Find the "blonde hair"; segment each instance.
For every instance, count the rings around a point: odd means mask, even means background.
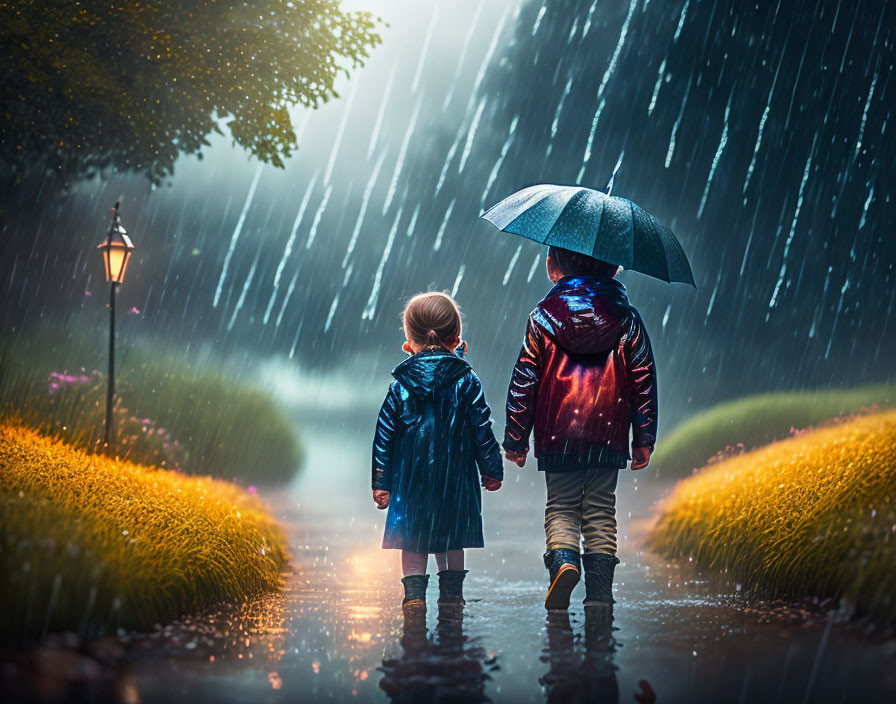
[[[462,326],[460,309],[455,301],[449,294],[442,292],[419,293],[408,301],[402,314],[402,319],[405,333],[409,341],[425,347],[435,346],[448,347],[451,340],[460,338]]]

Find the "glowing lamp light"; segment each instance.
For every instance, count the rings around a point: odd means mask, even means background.
[[[119,205],[117,201],[111,213],[111,225],[107,237],[97,248],[102,251],[104,263],[106,281],[115,284],[119,284],[123,282],[129,261],[135,248],[121,222],[119,211]]]

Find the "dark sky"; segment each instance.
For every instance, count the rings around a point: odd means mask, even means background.
[[[341,98],[311,114],[296,111],[302,146],[284,171],[262,167],[219,138],[201,160],[181,159],[170,185],[152,191],[136,177],[110,174],[104,183],[79,186],[65,198],[48,196],[9,212],[0,263],[7,284],[2,303],[5,331],[47,317],[95,314],[103,289],[94,246],[102,238],[105,213],[115,198],[124,193],[123,218],[139,249],[121,303],[141,311],[125,320],[123,335],[159,335],[177,347],[204,341],[223,351],[248,351],[259,360],[275,357],[308,375],[337,370],[378,387],[401,357],[398,315],[405,298],[426,288],[453,289],[466,312],[472,362],[482,375],[494,406],[502,396],[528,312],[548,288],[540,246],[500,233],[477,217],[484,208],[519,188],[538,182],[577,183],[603,189],[618,163],[613,193],[635,200],[675,231],[690,257],[698,289],[649,280],[630,271],[622,277],[647,324],[658,357],[665,426],[715,400],[768,389],[847,385],[892,379],[894,372],[894,158],[893,119],[894,3],[651,1],[395,2],[373,6],[391,23],[369,64],[341,86]]]

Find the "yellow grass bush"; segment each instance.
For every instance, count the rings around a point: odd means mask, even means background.
[[[896,411],[887,411],[808,432],[723,461],[679,483],[665,504],[647,546],[670,557],[692,557],[699,568],[724,572],[748,589],[783,597],[831,597],[877,620],[896,623]]]
[[[91,638],[115,628],[146,629],[216,602],[235,600],[280,587],[280,574],[287,558],[283,534],[255,497],[226,482],[147,467],[86,453],[15,424],[0,424],[0,601],[0,638],[7,641],[34,638],[51,631],[70,630]]]

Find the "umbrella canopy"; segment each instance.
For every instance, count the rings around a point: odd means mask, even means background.
[[[674,234],[647,212],[629,200],[584,187],[541,184],[522,189],[490,208],[480,216],[505,232],[519,235],[543,244],[555,246],[591,256],[625,268],[643,273],[667,282],[682,282],[696,287],[686,254]]]

